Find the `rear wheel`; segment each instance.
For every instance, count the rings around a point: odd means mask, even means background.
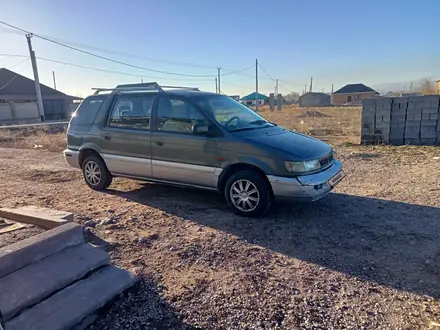
[[[89,155],[85,160],[82,167],[84,179],[85,179],[86,183],[91,189],[96,190],[103,190],[109,187],[112,182],[112,176],[108,171],[106,166],[101,158],[95,155]]]
[[[268,211],[272,203],[272,197],[269,185],[259,174],[251,171],[239,171],[231,176],[226,183],[224,192],[228,205],[233,212],[241,216],[250,217],[257,217],[261,216]]]

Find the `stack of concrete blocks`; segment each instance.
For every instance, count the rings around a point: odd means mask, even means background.
[[[270,93],[269,97],[269,101],[270,111],[274,111],[275,107],[275,100],[274,93]]]
[[[361,142],[366,144],[373,143],[383,143],[397,145],[409,144],[410,145],[431,145],[440,144],[440,129],[439,112],[440,96],[434,95],[428,95],[424,96],[404,97],[389,98],[363,99],[362,119]]]
[[[278,94],[277,97],[277,107],[278,111],[281,111],[283,107],[283,99],[282,94]]]

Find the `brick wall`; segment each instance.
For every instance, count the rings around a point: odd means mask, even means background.
[[[332,94],[332,103],[336,105],[341,104],[345,104],[349,102],[354,103],[360,103],[363,99],[367,99],[375,97],[375,92],[370,92],[368,93],[363,93],[343,94]],[[348,100],[350,95],[351,97],[351,101]]]
[[[385,98],[367,99],[363,100],[361,138],[362,143],[370,143],[381,142],[396,145],[410,144],[419,145],[433,145],[440,144],[440,123],[439,116],[440,96],[436,95],[427,95],[424,96]]]

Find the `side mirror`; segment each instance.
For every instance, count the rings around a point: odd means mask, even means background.
[[[200,135],[204,135],[208,134],[209,130],[209,129],[208,125],[202,124],[195,124],[192,129],[193,133],[193,134]]]

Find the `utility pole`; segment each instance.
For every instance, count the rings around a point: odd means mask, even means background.
[[[256,72],[256,91],[255,98],[256,106],[256,110],[257,112],[259,107],[258,104],[258,59],[256,59],[256,66],[255,64]]]
[[[35,86],[36,90],[38,108],[41,120],[41,121],[45,121],[44,109],[43,105],[41,92],[39,79],[35,53],[32,48],[31,39],[33,35],[29,33],[30,34],[26,34],[31,61],[33,70]]]
[[[215,92],[218,93],[218,87],[217,76],[215,79]]]
[[[56,86],[55,72],[53,70],[52,74],[53,72],[53,79],[54,89],[56,90],[57,89]]]
[[[220,78],[220,73],[221,67],[219,67],[218,69],[217,67],[218,73],[218,92],[220,95],[221,91],[221,87]]]
[[[307,92],[307,84],[305,85],[304,94],[308,93]]]
[[[275,92],[275,97],[277,97],[278,93],[278,79],[276,79]]]
[[[309,92],[312,92],[313,81],[313,77],[311,77],[310,86]]]
[[[332,84],[331,92],[333,95],[334,89],[334,84]]]
[[[141,83],[143,83],[143,79],[141,79]]]

